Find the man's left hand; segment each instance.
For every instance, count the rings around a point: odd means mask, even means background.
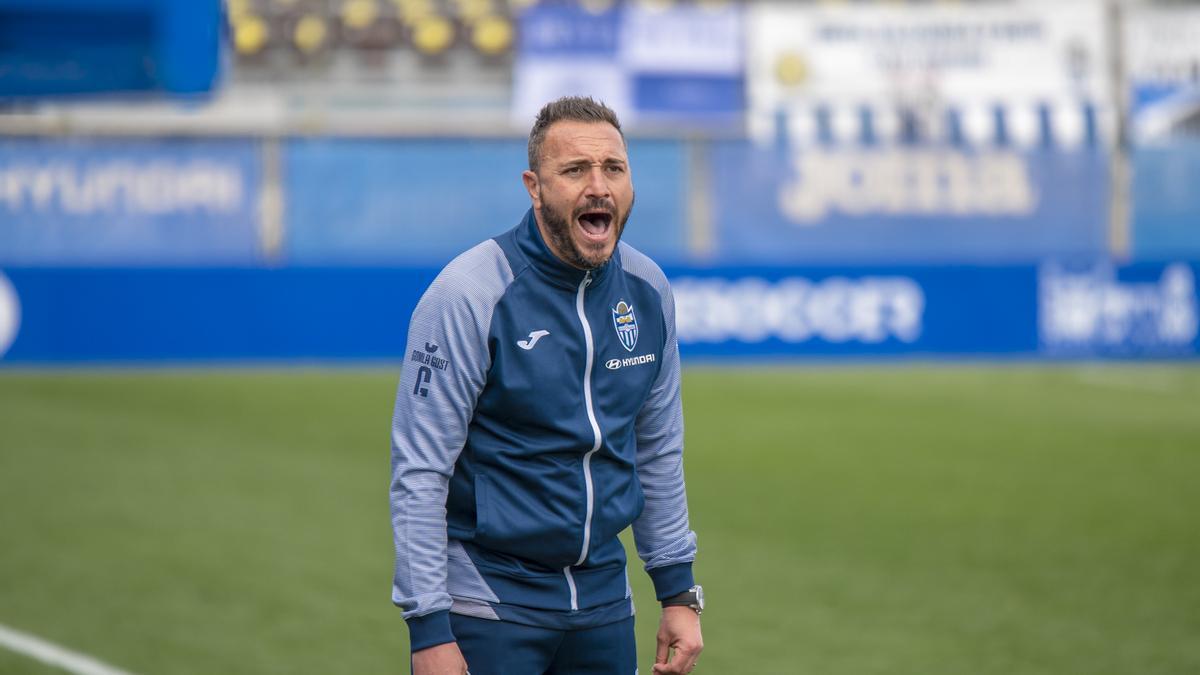
[[[653,668],[654,675],[685,675],[691,672],[703,647],[699,615],[695,610],[684,606],[664,607],[657,638],[656,662]]]

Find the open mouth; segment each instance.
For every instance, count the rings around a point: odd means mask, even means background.
[[[577,219],[585,235],[591,238],[600,239],[606,238],[608,234],[613,221],[613,215],[607,211],[601,210],[589,210],[579,215]]]

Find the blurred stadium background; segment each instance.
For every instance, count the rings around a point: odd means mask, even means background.
[[[0,0],[0,673],[406,673],[405,629],[388,601],[387,424],[410,311],[436,271],[458,252],[513,225],[528,206],[520,181],[527,129],[542,102],[578,92],[607,100],[626,122],[638,201],[625,238],[663,263],[676,288],[687,407],[689,488],[710,604],[701,669],[711,673],[1127,674],[1200,672],[1200,490],[1200,338],[1200,3],[1135,1],[841,2],[662,0]],[[635,574],[642,667],[650,669],[656,614],[644,575]]]

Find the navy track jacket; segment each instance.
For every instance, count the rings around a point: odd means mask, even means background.
[[[463,253],[446,266],[425,293],[412,316],[392,425],[391,511],[396,553],[393,598],[408,623],[413,651],[453,640],[448,612],[568,630],[601,625],[630,616],[633,610],[623,548],[616,535],[632,523],[637,549],[661,599],[690,589],[697,540],[689,528],[682,464],[683,427],[673,295],[664,274],[649,258],[622,242],[604,267],[587,272],[566,265],[549,251],[530,211],[516,228]]]

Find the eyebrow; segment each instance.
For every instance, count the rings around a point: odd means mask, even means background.
[[[568,168],[577,166],[590,165],[594,162],[585,158],[578,158],[566,161],[561,164],[561,168]],[[601,160],[599,163],[603,165],[609,165],[616,164],[625,165],[628,160],[613,156]]]

